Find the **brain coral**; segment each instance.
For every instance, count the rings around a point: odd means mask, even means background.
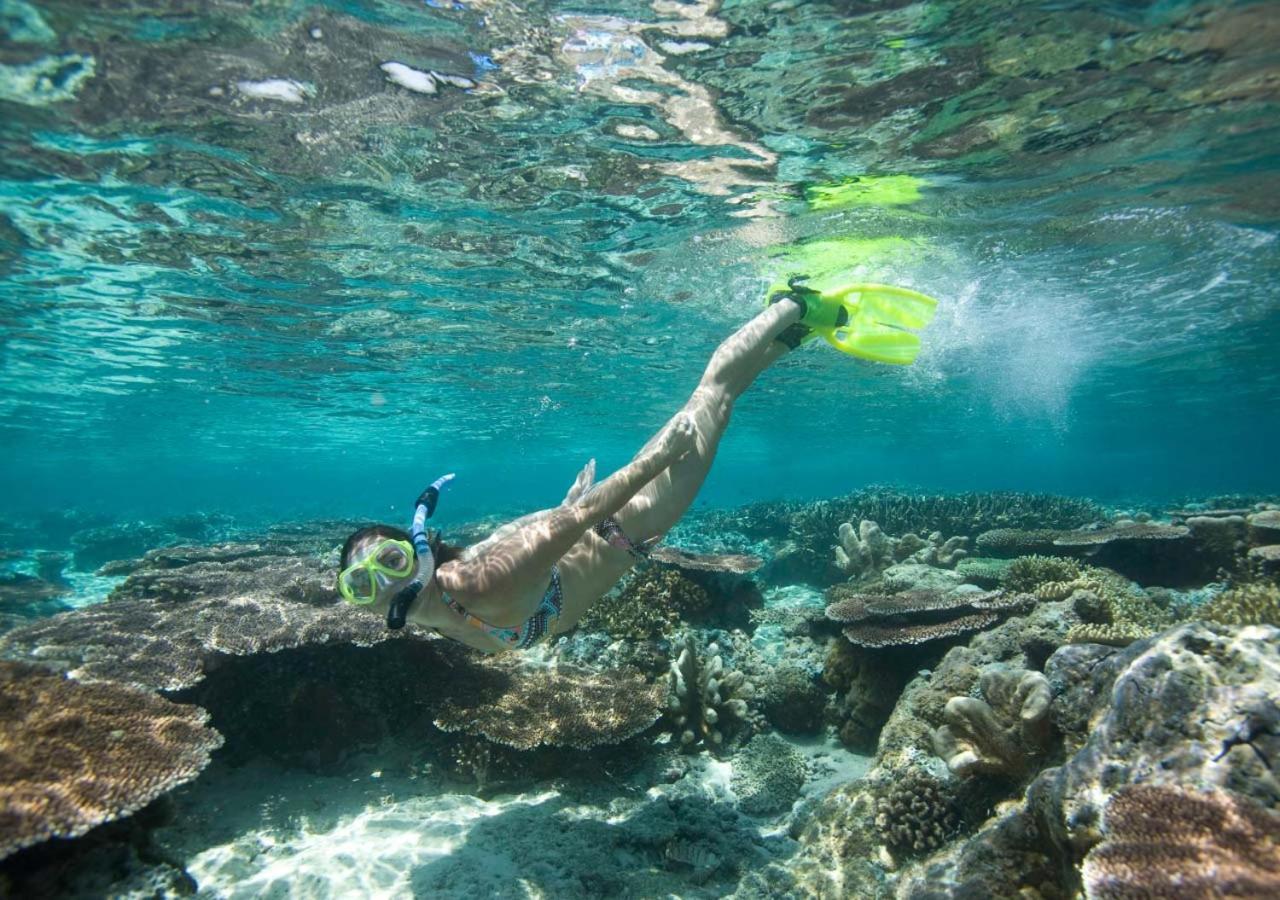
[[[222,744],[222,736],[206,725],[208,715],[198,707],[176,704],[148,692],[116,684],[82,684],[30,665],[0,661],[0,817],[0,857],[49,838],[78,836],[99,824],[134,812],[174,787],[194,778],[209,762],[210,753]]]

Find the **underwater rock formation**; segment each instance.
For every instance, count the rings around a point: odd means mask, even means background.
[[[788,810],[798,797],[806,778],[805,760],[790,744],[774,735],[762,734],[752,737],[734,757],[731,786],[738,800],[738,809],[750,815],[768,815]]]
[[[31,665],[0,661],[0,823],[0,857],[52,837],[77,837],[95,826],[132,813],[178,785],[195,778],[209,762],[210,753],[222,745],[223,737],[207,725],[208,713],[196,707],[176,704],[144,691],[114,684],[82,684]]]
[[[747,727],[750,708],[748,701],[754,697],[754,688],[741,671],[726,669],[718,644],[712,643],[701,653],[693,634],[687,634],[677,659],[671,662],[668,678],[670,689],[667,714],[682,749],[693,750],[703,746],[714,751],[722,749],[728,740]]]
[[[827,595],[832,601],[826,611],[827,618],[844,625],[843,634],[852,644],[871,649],[917,644],[963,635],[984,629],[999,621],[1001,613],[1028,605],[1032,598],[1025,595],[1010,595],[1002,591],[972,592],[909,591],[887,595],[860,593],[846,586],[836,586]]]
[[[835,565],[843,574],[856,578],[880,572],[892,564],[907,561],[943,568],[952,567],[967,555],[967,538],[958,536],[944,540],[941,532],[936,531],[923,538],[911,532],[895,538],[885,534],[876,522],[863,519],[856,530],[849,522],[841,523],[837,532],[839,543],[835,550]]]
[[[1179,898],[1204,897],[1280,897],[1280,816],[1224,790],[1201,792],[1167,786],[1127,785],[1111,796],[1103,816],[1104,841],[1087,854],[1082,871],[1088,900],[1125,900],[1140,896]]]
[[[463,671],[437,678],[434,689],[442,695],[434,724],[445,732],[463,731],[522,751],[541,746],[583,749],[620,743],[644,731],[661,717],[667,696],[666,684],[647,684],[643,677],[623,671],[593,672],[526,664],[518,658],[495,657],[472,661]]]
[[[1052,693],[1048,680],[1039,672],[992,667],[984,669],[978,681],[984,700],[966,696],[949,699],[943,713],[946,723],[934,733],[935,753],[946,761],[949,769],[958,776],[999,775],[1015,778],[1024,776],[1047,747],[1051,729],[1049,715]]]

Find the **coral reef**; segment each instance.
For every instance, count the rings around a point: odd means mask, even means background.
[[[929,670],[910,681],[880,733],[877,761],[897,768],[899,757],[912,757],[932,748],[933,732],[945,724],[945,708],[952,697],[975,696],[979,691],[979,680],[983,670],[995,664],[1014,670],[1042,671],[1046,660],[1066,642],[1067,631],[1079,621],[1070,602],[1041,602],[1024,615],[1016,616],[970,638],[967,644],[953,647]]]
[[[857,578],[880,572],[895,563],[910,561],[934,567],[952,567],[967,555],[967,537],[954,537],[944,540],[941,532],[936,531],[923,538],[910,531],[897,539],[885,534],[876,522],[864,519],[855,530],[851,523],[842,523],[837,530],[839,544],[835,549],[835,566],[845,575]]]
[[[1218,595],[1199,610],[1196,617],[1206,621],[1237,625],[1280,625],[1280,586],[1272,584],[1248,584],[1232,588]]]
[[[1082,621],[1068,635],[1068,641],[1075,643],[1099,642],[1119,645],[1152,635],[1173,622],[1172,614],[1158,605],[1144,591],[1115,572],[1087,565],[1073,581],[1042,583],[1035,593],[1043,600],[1070,599]]]
[[[956,796],[951,787],[916,767],[911,767],[905,774],[897,773],[877,797],[875,807],[875,824],[878,835],[889,848],[905,855],[927,854],[940,848],[954,836],[959,824]]]
[[[1280,808],[1280,782],[1269,762],[1280,753],[1280,630],[1263,626],[1239,627],[1190,623],[1119,651],[1093,646],[1064,646],[1047,661],[1044,675],[1063,690],[1052,703],[1052,718],[1065,726],[1070,754],[1063,765],[1045,770],[1032,781],[1020,803],[1009,805],[972,837],[929,859],[927,866],[907,873],[897,889],[901,896],[923,896],[927,890],[975,896],[1016,896],[1023,888],[1069,896],[1079,888],[1076,862],[1102,840],[1102,811],[1110,797],[1127,785],[1224,789],[1269,808]]]
[[[595,673],[581,670],[530,665],[517,658],[497,657],[476,661],[464,672],[437,678],[435,689],[444,694],[434,720],[437,727],[446,732],[462,731],[521,751],[544,746],[584,749],[619,743],[644,731],[661,717],[667,694],[666,684],[648,684],[642,677],[621,671]]]
[[[985,701],[967,696],[950,698],[944,710],[945,724],[934,733],[935,752],[944,759],[952,772],[963,777],[982,774],[1021,777],[1031,770],[1034,760],[1042,755],[1048,744],[1051,728],[1049,714],[1052,693],[1048,680],[1039,672],[994,667],[983,670],[978,684]]]
[[[52,837],[75,837],[95,826],[138,810],[170,789],[195,777],[208,764],[210,753],[222,744],[222,735],[206,725],[208,714],[195,707],[176,704],[144,691],[113,684],[81,684],[28,664],[5,662],[0,665],[0,857]]]
[[[806,769],[803,757],[788,743],[773,735],[762,734],[752,737],[734,758],[731,786],[738,800],[738,807],[749,815],[767,815],[788,810],[798,797],[806,777]]]
[[[776,501],[755,504],[709,517],[709,526],[717,530],[736,530],[753,537],[790,539],[801,545],[814,546],[836,531],[841,523],[871,519],[892,533],[940,531],[947,534],[969,536],[997,528],[1076,528],[1103,518],[1103,509],[1091,501],[1076,498],[1008,492],[946,494],[942,495],[917,494],[890,488],[872,487],[835,499],[810,502]]]
[[[998,621],[1002,613],[1028,604],[1029,598],[1024,595],[1010,595],[1000,591],[983,592],[979,591],[967,592],[910,591],[889,595],[859,593],[846,586],[838,586],[829,592],[831,602],[826,611],[828,618],[845,626],[842,632],[848,640],[858,646],[874,649],[920,643],[959,636],[986,628]]]
[[[1280,816],[1224,791],[1197,792],[1169,786],[1127,785],[1111,796],[1103,817],[1104,841],[1088,853],[1083,865],[1083,877],[1088,900],[1124,900],[1144,895],[1171,898],[1280,896]]]
[[[667,715],[683,749],[692,750],[702,746],[719,751],[733,737],[747,726],[750,707],[748,703],[754,696],[754,687],[741,671],[726,668],[719,645],[713,642],[701,653],[693,634],[687,634],[677,658],[670,665]]]

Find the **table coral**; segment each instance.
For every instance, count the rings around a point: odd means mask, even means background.
[[[222,744],[221,734],[207,726],[208,714],[197,707],[177,704],[141,690],[116,684],[82,684],[25,663],[0,662],[0,843],[0,857],[49,838],[79,836],[95,826],[136,811],[174,787],[195,778],[209,762],[210,754]]]
[[[847,586],[838,586],[829,592],[828,618],[845,626],[842,634],[855,645],[873,649],[921,643],[962,635],[983,629],[999,621],[1002,612],[1024,606],[1029,599],[1026,595],[1014,595],[999,591],[983,592],[949,591],[910,591],[889,595],[860,593]]]

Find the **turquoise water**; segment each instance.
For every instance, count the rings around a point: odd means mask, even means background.
[[[11,520],[52,508],[139,518],[210,510],[269,520],[307,515],[401,516],[427,479],[456,469],[450,517],[523,510],[556,502],[588,456],[619,466],[682,401],[717,342],[756,311],[774,268],[769,249],[817,238],[897,241],[850,265],[858,278],[909,284],[943,301],[916,366],[890,370],[810,347],[770,370],[740,403],[703,503],[830,495],[881,482],[938,490],[1008,489],[1086,494],[1105,501],[1274,490],[1280,394],[1276,150],[1278,17],[1274,3],[1234,3],[468,2],[78,3],[5,1],[0,78],[0,516]],[[911,197],[875,195],[839,209],[812,209],[814,186],[893,175],[919,179]],[[390,61],[444,75],[431,96],[391,83],[380,65]]]

